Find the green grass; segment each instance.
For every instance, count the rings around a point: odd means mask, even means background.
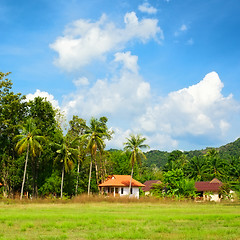
[[[227,239],[240,239],[240,205],[236,204],[220,204],[184,203],[174,202],[170,203],[156,202],[132,202],[128,203],[124,202],[111,202],[71,203],[61,204],[63,203],[12,203],[8,205],[0,201],[0,240],[10,239],[27,240],[27,239],[46,240],[79,239],[183,239]]]

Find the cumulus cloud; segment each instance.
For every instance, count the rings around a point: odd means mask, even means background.
[[[123,63],[124,68],[125,68],[133,72],[133,73],[137,73],[138,71],[138,63],[137,65],[138,57],[136,56],[132,56],[130,51],[129,51],[125,53],[119,52],[115,54],[115,60],[113,61],[120,62],[122,61]]]
[[[138,9],[142,12],[150,14],[155,14],[157,13],[157,9],[152,6],[147,2],[145,2],[141,5],[139,5]]]
[[[221,92],[223,87],[223,84],[216,72],[211,72],[204,77],[200,82],[187,88],[181,89],[181,90],[169,93],[167,97],[163,99],[157,104],[148,108],[146,113],[139,118],[138,122],[141,126],[142,130],[151,134],[156,133],[166,135],[174,139],[188,135],[195,136],[207,136],[215,134],[216,138],[227,131],[230,126],[229,122],[228,113],[232,112],[236,110],[235,106],[236,106],[231,95],[224,97]],[[173,140],[173,146],[175,143]]]
[[[114,116],[122,116],[120,117],[126,116],[130,121],[133,116],[144,112],[145,107],[150,98],[150,84],[142,79],[138,72],[137,57],[128,52],[124,53],[115,53],[115,58],[114,60],[115,64],[121,65],[121,74],[110,79],[98,79],[91,88],[87,90],[77,89],[77,91],[65,97],[63,108],[68,115],[75,114],[80,111],[85,116],[89,117],[94,116],[99,116],[102,114]]]
[[[158,20],[156,19],[146,18],[139,20],[135,12],[125,13],[124,20],[125,27],[121,28],[117,27],[116,25],[107,19],[106,15],[103,14],[101,18],[96,22],[92,22],[88,20],[81,19],[74,22],[65,29],[63,36],[58,37],[54,43],[50,44],[50,47],[58,53],[58,57],[55,60],[55,64],[65,70],[70,71],[78,69],[90,63],[95,60],[105,60],[106,54],[114,51],[118,51],[124,48],[127,43],[134,40],[138,40],[144,43],[150,39],[154,39],[159,42],[163,39],[163,33],[161,29],[158,25]]]
[[[108,148],[112,148],[123,149],[123,143],[126,142],[126,137],[127,139],[132,132],[130,129],[124,130],[120,128],[116,127],[112,127],[114,128],[109,129],[115,132],[114,133],[112,136],[112,138],[111,140],[107,142],[107,146]]]
[[[80,78],[73,80],[73,82],[76,87],[85,86],[89,85],[89,81],[88,78],[84,77],[80,77]]]
[[[233,113],[239,110],[239,109],[231,94],[228,96],[223,96],[222,91],[224,85],[215,71],[208,74],[198,83],[186,88],[171,92],[165,98],[158,96],[156,101],[151,93],[150,84],[142,79],[138,72],[137,57],[128,52],[124,53],[120,52],[115,54],[114,62],[122,66],[120,70],[121,74],[108,79],[98,79],[95,84],[85,91],[78,87],[76,92],[66,96],[64,104],[62,109],[70,116],[74,114],[80,114],[87,119],[93,116],[107,116],[110,120],[110,125],[115,132],[113,139],[106,145],[109,147],[122,148],[122,144],[131,132],[140,133],[147,137],[147,142],[153,149],[172,150],[178,148],[183,139],[187,142],[189,138],[207,140],[210,136],[216,140],[225,137],[231,127],[231,117]]]
[[[44,91],[40,91],[38,88],[34,94],[28,94],[26,95],[26,99],[27,101],[34,100],[35,97],[40,97],[45,99],[51,103],[54,108],[59,108],[59,104],[57,100],[55,100],[53,95],[49,94],[49,93]]]
[[[239,110],[232,95],[223,96],[222,91],[224,86],[217,73],[213,72],[209,73],[197,84],[169,93],[167,97],[152,96],[150,83],[145,81],[139,73],[138,56],[134,55],[129,51],[123,51],[128,43],[137,40],[144,43],[151,39],[158,41],[163,39],[163,33],[156,19],[138,19],[135,12],[125,13],[124,20],[124,27],[118,27],[103,15],[98,21],[94,22],[81,19],[68,26],[62,36],[57,38],[51,46],[59,55],[55,62],[61,68],[68,71],[74,71],[98,60],[104,60],[115,70],[90,84],[89,79],[84,76],[74,79],[73,83],[76,87],[76,91],[64,97],[62,109],[70,119],[73,113],[87,119],[93,116],[97,117],[106,116],[110,119],[109,125],[115,132],[113,139],[108,143],[108,147],[122,148],[125,141],[131,132],[141,133],[148,138],[147,143],[154,149],[172,150],[178,148],[183,139],[189,146],[189,138],[207,139],[211,136],[216,139],[225,137],[231,127],[231,114]],[[150,12],[151,6],[146,2],[139,6],[140,11]],[[187,31],[188,27],[184,24],[177,30],[176,35]],[[45,93],[51,103],[55,101],[52,95]],[[43,92],[37,90],[36,95],[43,96]],[[188,44],[193,44],[193,40],[189,39]]]

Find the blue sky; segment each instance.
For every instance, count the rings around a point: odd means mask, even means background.
[[[0,0],[0,25],[1,29],[0,46],[0,72],[11,72],[14,91],[23,93],[30,99],[36,96],[44,96],[64,112],[69,121],[73,114],[88,120],[92,117],[108,116],[110,126],[115,132],[113,139],[107,143],[108,147],[121,148],[123,143],[130,133],[140,133],[146,137],[151,149],[168,150],[179,149],[183,150],[200,149],[211,146],[217,147],[232,141],[240,136],[239,122],[240,98],[240,56],[240,30],[240,3],[236,0],[156,0],[152,1],[122,0],[64,0],[35,0]]]

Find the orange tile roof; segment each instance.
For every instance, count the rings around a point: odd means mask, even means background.
[[[109,187],[113,186],[120,187],[126,187],[130,185],[130,181],[131,177],[130,175],[110,175],[104,183],[100,184],[99,183],[99,187]],[[145,185],[139,182],[134,179],[132,179],[131,185],[134,187],[144,187]]]

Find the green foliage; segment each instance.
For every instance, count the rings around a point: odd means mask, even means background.
[[[184,177],[184,173],[182,169],[176,169],[164,173],[164,183],[166,184],[167,190],[166,194],[172,196],[191,197],[195,196],[195,190],[196,192],[195,185],[195,181],[192,179],[188,179]]]
[[[22,96],[21,93],[14,93],[12,90],[12,82],[8,78],[9,73],[4,73],[0,72],[0,147],[0,180],[4,185],[4,191],[6,195],[10,196],[14,195],[16,189],[18,189],[18,184],[20,176],[17,175],[18,167],[18,163],[14,148],[15,146],[13,139],[19,132],[19,126],[24,119],[27,113],[27,103],[24,101],[26,96]],[[14,178],[14,180],[11,179]]]
[[[140,134],[137,135],[131,134],[129,138],[127,138],[127,142],[124,143],[124,150],[129,153],[130,153],[130,162],[132,170],[131,173],[131,178],[129,188],[129,193],[131,188],[131,183],[133,175],[134,166],[137,165],[141,165],[142,161],[142,159],[146,159],[146,157],[142,151],[141,149],[145,149],[150,147],[146,144],[143,143],[146,141],[146,138],[141,136]]]
[[[154,183],[156,184],[152,184],[152,188],[150,189],[150,193],[154,196],[161,197],[166,196],[166,187],[167,185],[163,183]]]
[[[115,150],[117,151],[113,151],[109,152],[109,159],[107,169],[109,174],[127,175],[129,175],[131,172],[130,167],[129,156],[130,158],[129,153],[124,152],[120,150]]]
[[[74,148],[76,150],[74,154],[65,150],[66,158],[61,158],[64,154],[63,139],[63,129],[61,129],[60,118],[62,114],[59,109],[54,109],[51,103],[44,98],[38,97],[28,103],[23,95],[12,92],[12,82],[8,79],[9,73],[0,73],[0,181],[3,185],[2,192],[9,197],[17,196],[20,192],[22,179],[25,172],[26,176],[25,191],[37,198],[39,189],[40,194],[45,195],[53,191],[59,194],[60,175],[64,167],[64,181],[63,194],[71,196],[83,192],[90,191],[90,179],[92,192],[98,192],[98,184],[106,179],[108,174],[132,174],[137,181],[144,182],[148,180],[162,180],[171,195],[192,196],[194,181],[210,181],[215,177],[225,183],[229,184],[233,190],[240,191],[240,138],[233,142],[219,148],[209,148],[185,152],[177,150],[170,152],[154,150],[145,153],[141,152],[141,147],[147,146],[142,142],[146,139],[139,136],[131,136],[124,145],[126,152],[119,150],[114,150],[105,151],[105,140],[110,140],[113,132],[108,129],[107,124],[108,120],[106,117],[92,118],[87,126],[86,120],[74,115],[70,121],[65,141],[69,143],[76,139]],[[37,126],[37,131],[31,136],[26,134],[19,126],[24,126],[30,121],[34,122],[32,131]],[[16,154],[14,139],[18,140],[17,149],[21,155]],[[24,171],[24,165],[28,155],[29,167]],[[63,146],[59,148],[52,148],[53,144]],[[59,160],[59,164],[54,164],[54,159]],[[27,154],[28,145],[29,141],[29,154]],[[40,141],[43,136],[46,141]],[[159,194],[161,189],[159,186]]]
[[[145,153],[146,159],[146,161],[145,162],[147,167],[151,167],[152,164],[154,164],[159,168],[163,168],[167,162],[168,161],[169,153],[167,152],[156,150],[152,150],[150,151],[149,151]]]
[[[60,195],[61,176],[60,178],[59,173],[56,171],[54,172],[53,172],[51,176],[45,180],[45,182],[39,189],[39,193],[43,196],[48,196],[52,194],[53,196]]]

